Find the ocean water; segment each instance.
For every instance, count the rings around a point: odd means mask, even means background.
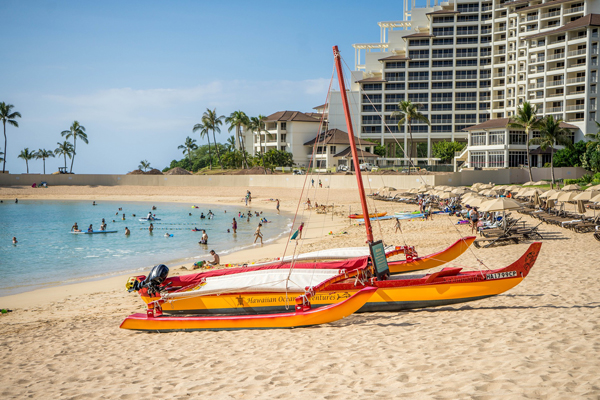
[[[291,224],[291,216],[283,214],[277,215],[274,205],[267,205],[262,209],[256,207],[251,210],[264,211],[260,217],[253,217],[249,220],[238,218],[238,212],[246,212],[246,207],[198,204],[199,208],[191,209],[191,203],[162,203],[98,201],[95,207],[91,201],[45,201],[21,200],[17,203],[5,200],[0,206],[0,296],[8,295],[44,287],[130,272],[147,272],[152,265],[208,259],[211,248],[222,255],[253,246],[254,233],[260,218],[265,217],[271,223],[263,224],[262,230],[265,243],[272,241],[284,234],[288,234]],[[97,234],[71,234],[70,230],[75,221],[83,232],[93,223],[94,230],[99,230],[103,217],[107,222],[107,230],[117,230],[117,233]],[[152,212],[162,220],[153,222],[155,230],[152,234],[148,231],[149,223],[137,220],[146,216],[153,205],[158,209]],[[202,232],[192,232],[193,227],[206,230],[209,238],[208,245],[198,245]],[[233,216],[238,221],[237,235],[226,231],[231,228]],[[207,214],[210,208],[215,215],[213,219],[200,219],[201,213]],[[132,232],[127,238],[124,233],[127,226]],[[13,235],[19,241],[15,246],[12,242]],[[167,238],[165,232],[174,235]]]

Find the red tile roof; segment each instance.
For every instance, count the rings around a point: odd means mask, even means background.
[[[554,34],[558,33],[565,32],[589,26],[600,26],[600,14],[589,14],[584,16],[557,29],[525,37],[525,39],[534,39],[539,37],[543,37]]]
[[[266,122],[285,121],[310,122],[319,122],[319,120],[299,111],[282,111],[269,115],[265,120]]]
[[[380,156],[360,149],[357,149],[358,157],[361,158],[377,158]],[[332,156],[335,157],[345,157],[350,155],[351,157],[351,149],[352,148],[348,147],[346,149]],[[374,143],[370,143],[371,146],[375,145]]]

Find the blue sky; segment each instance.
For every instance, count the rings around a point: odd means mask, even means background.
[[[349,66],[354,64],[353,43],[379,42],[378,21],[401,19],[401,1],[382,1],[367,5],[358,1],[331,2],[221,1],[0,1],[2,13],[3,48],[0,58],[0,100],[12,104],[22,115],[19,128],[7,127],[8,142],[7,167],[12,173],[25,172],[25,162],[16,157],[24,147],[54,149],[58,141],[64,140],[59,134],[77,120],[86,127],[90,143],[78,146],[74,169],[75,173],[125,173],[137,168],[140,160],[147,159],[153,167],[162,168],[183,156],[177,148],[188,135],[197,138],[191,131],[207,107],[215,108],[221,116],[239,109],[252,116],[284,110],[308,111],[325,101],[333,64],[331,47],[337,44]],[[58,158],[47,161],[47,173],[62,165]],[[42,160],[30,162],[30,172],[42,172]],[[225,127],[217,140],[223,143],[229,135]]]

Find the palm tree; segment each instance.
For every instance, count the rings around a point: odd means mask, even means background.
[[[408,173],[410,176],[410,171],[412,163],[412,149],[413,145],[412,130],[412,121],[420,121],[431,125],[427,117],[417,110],[423,105],[409,101],[401,101],[398,105],[399,110],[392,113],[392,117],[399,117],[398,126],[400,129],[403,124],[408,123],[408,131],[410,138],[410,144],[408,154],[409,162],[409,166]],[[405,150],[405,158],[406,156],[406,148]]]
[[[12,108],[14,108],[14,105],[8,104],[4,102],[0,102],[0,119],[3,123],[4,133],[4,152],[6,152],[7,148],[6,124],[7,122],[11,125],[18,127],[18,124],[15,118],[21,118],[21,114],[18,112],[11,112]],[[7,160],[3,159],[3,174],[5,171],[5,164]]]
[[[207,108],[206,112],[204,113],[202,118],[202,122],[207,129],[213,131],[213,139],[215,146],[218,158],[221,169],[224,169],[221,159],[219,149],[217,145],[216,139],[215,132],[221,132],[220,125],[222,125],[225,118],[225,116],[217,116],[216,109],[211,110]]]
[[[524,129],[525,131],[528,143],[529,143],[529,135],[532,130],[540,128],[540,120],[537,116],[537,107],[526,101],[522,105],[518,107],[516,114],[510,119],[508,126],[511,128]],[[526,149],[527,155],[527,163],[529,175],[529,181],[533,181],[531,166],[529,144],[528,144]]]
[[[22,150],[18,157],[25,160],[27,169],[27,175],[29,172],[28,165],[28,161],[33,159],[37,157],[37,153],[35,151],[31,152],[30,152],[28,148],[24,148],[26,149]]]
[[[236,151],[235,146],[235,137],[232,135],[227,139],[226,143],[226,147],[229,152]]]
[[[593,133],[589,134],[585,134],[585,137],[587,137],[591,139],[589,143],[600,142],[600,123],[596,121],[593,121],[596,123],[598,130],[598,132],[594,134]]]
[[[240,110],[241,111],[235,111],[230,114],[230,116],[225,119],[225,122],[229,124],[228,132],[231,132],[235,126],[236,132],[236,137],[238,138],[239,148],[243,155],[244,159],[244,164],[245,168],[248,168],[248,163],[246,158],[245,145],[244,147],[243,137],[241,133],[241,126],[247,127],[249,124],[249,118],[244,112]]]
[[[546,150],[549,146],[550,150],[550,162],[551,170],[552,188],[555,182],[553,162],[553,153],[555,144],[571,147],[572,145],[571,140],[569,136],[570,132],[565,129],[560,127],[561,119],[555,119],[551,114],[542,119],[538,126],[540,130],[540,137],[533,138],[528,141],[528,145],[540,145],[541,150]]]
[[[262,140],[261,133],[264,122],[263,121],[266,117],[260,115],[257,117],[251,117],[247,128],[253,132],[256,132],[259,138],[259,152],[263,168],[265,168],[263,153]],[[266,169],[265,172],[266,174]]]
[[[76,153],[76,139],[79,138],[86,144],[88,144],[88,140],[87,135],[85,132],[85,127],[80,125],[78,121],[74,121],[72,125],[69,130],[61,131],[61,135],[67,139],[73,138],[73,150],[70,170],[71,174]]]
[[[187,154],[190,161],[192,160],[191,153],[191,151],[196,150],[198,149],[198,145],[196,144],[196,140],[191,138],[188,136],[185,141],[186,142],[182,145],[178,146],[178,149],[183,149],[183,154]]]
[[[73,153],[74,155],[74,149],[73,145],[69,142],[67,141],[62,142],[64,143],[57,142],[58,147],[54,150],[54,154],[64,156],[64,167],[66,171],[67,165],[66,161],[67,155],[71,160]]]
[[[206,137],[208,141],[208,145],[209,165],[209,169],[212,170],[212,160],[210,148],[210,136],[208,133],[209,129],[204,125],[200,123],[193,126],[193,132],[200,131],[200,138]]]
[[[150,163],[146,160],[142,160],[141,162],[140,160],[140,165],[138,167],[139,170],[144,170],[144,173],[149,167],[150,169]]]
[[[39,149],[36,154],[36,158],[39,159],[41,158],[43,161],[43,173],[45,176],[45,160],[46,158],[55,157],[55,155],[51,150],[43,149]]]

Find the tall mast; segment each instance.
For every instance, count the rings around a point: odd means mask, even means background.
[[[364,218],[367,237],[367,242],[371,243],[374,241],[365,194],[356,145],[355,142],[352,123],[344,80],[338,46],[333,46],[333,50],[336,68],[339,82],[340,90],[345,116],[349,138],[351,151],[355,169],[362,209]]]

